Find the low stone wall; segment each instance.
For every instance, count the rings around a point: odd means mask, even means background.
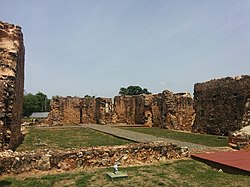
[[[106,146],[87,148],[76,149],[66,150],[41,150],[29,152],[15,152],[8,150],[9,151],[0,152],[0,170],[1,174],[14,173],[18,173],[25,172],[33,170],[48,170],[55,169],[70,170],[78,168],[106,167],[114,166],[115,161],[119,163],[123,166],[137,164],[154,162],[155,161],[163,161],[168,159],[179,158],[183,157],[188,156],[188,151],[177,146],[166,142],[152,142],[150,143],[129,144],[121,146]]]

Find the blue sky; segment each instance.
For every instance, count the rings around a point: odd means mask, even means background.
[[[0,0],[0,20],[20,25],[24,34],[26,52],[25,79],[25,91],[34,93],[41,91],[45,93],[50,97],[54,95],[70,96],[83,96],[87,94],[105,97],[112,97],[118,94],[120,87],[126,87],[132,85],[137,85],[148,88],[152,93],[159,93],[166,89],[176,92],[182,92],[187,91],[193,93],[193,85],[198,82],[203,82],[211,79],[246,74],[250,73],[250,1],[222,0],[217,1],[205,0],[99,0],[44,0],[40,1],[28,0]]]

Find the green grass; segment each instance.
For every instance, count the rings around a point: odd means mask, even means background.
[[[169,138],[182,141],[194,143],[209,146],[214,147],[218,147],[227,146],[227,140],[226,138],[220,139],[218,139],[218,136],[202,134],[188,133],[176,131],[166,130],[167,129],[153,128],[139,128],[131,127],[127,127],[125,128],[121,128],[123,129],[132,131],[139,132],[165,138]]]
[[[101,186],[105,187],[112,186],[128,186],[133,187],[142,186],[146,187],[157,186],[200,186],[204,187],[221,186],[250,186],[250,177],[248,176],[235,175],[219,172],[202,163],[192,160],[179,160],[172,163],[162,163],[150,166],[144,166],[124,167],[119,170],[127,172],[129,177],[126,179],[120,179],[112,181],[106,176],[106,171],[112,171],[112,168],[98,169],[89,172],[67,173],[52,175],[48,175],[41,177],[18,178],[10,177],[0,180],[0,186],[27,187],[32,186],[36,187],[65,186]]]
[[[28,129],[28,134],[26,134],[24,142],[18,147],[17,151],[28,150],[32,150],[43,147],[46,148],[60,148],[64,149],[67,148],[90,147],[94,146],[113,145],[121,145],[129,143],[131,143],[131,141],[126,140],[118,138],[86,128],[36,128],[32,127]],[[41,142],[48,144],[46,145],[48,146],[35,146],[34,143],[38,143],[40,138]]]

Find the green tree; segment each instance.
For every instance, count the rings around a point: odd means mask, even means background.
[[[50,108],[50,99],[47,98],[47,95],[43,94],[42,92],[38,92],[38,93],[34,95],[31,93],[26,94],[24,95],[23,108],[23,116],[29,117],[33,112],[48,112]]]
[[[148,94],[152,94],[145,88],[142,89],[140,86],[130,86],[126,88],[122,87],[120,89],[119,94],[122,95],[133,95]]]

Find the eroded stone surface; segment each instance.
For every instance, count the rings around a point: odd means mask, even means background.
[[[15,149],[19,145],[23,138],[20,130],[21,128],[22,106],[23,101],[24,77],[24,52],[23,35],[21,31],[21,27],[11,24],[5,23],[0,21],[0,79],[0,149]]]
[[[194,106],[196,114],[195,122],[193,126],[193,131],[198,132],[219,135],[227,135],[230,131],[234,131],[239,130],[250,123],[250,109],[249,111],[250,103],[249,99],[250,97],[250,77],[248,74],[243,76],[235,77],[230,77],[219,79],[212,80],[204,83],[199,83],[195,84],[194,89]]]
[[[118,124],[122,123],[129,124],[143,124],[149,127],[157,127],[182,130],[190,130],[193,123],[194,115],[193,100],[190,94],[184,93],[175,94],[166,90],[159,94],[140,95],[130,96],[116,96],[113,104],[111,98],[89,98],[67,97],[52,97],[51,110],[48,120],[51,124],[89,124],[111,124],[109,123]]]
[[[231,147],[240,149],[245,147],[249,145],[250,145],[250,125],[245,127],[244,127],[238,131],[232,132],[230,132],[228,137],[229,142],[229,146],[233,146]]]
[[[29,152],[16,152],[8,151],[0,152],[0,161],[1,169],[0,174],[13,173],[18,173],[30,171],[35,170],[49,170],[53,169],[71,170],[77,168],[107,167],[112,166],[116,163],[120,163],[120,165],[124,166],[136,164],[149,163],[157,161],[163,161],[168,159],[179,158],[188,156],[188,150],[185,150],[175,145],[164,142],[153,142],[149,143],[130,144],[121,146],[106,146],[87,148],[83,148],[67,150],[41,150]]]

